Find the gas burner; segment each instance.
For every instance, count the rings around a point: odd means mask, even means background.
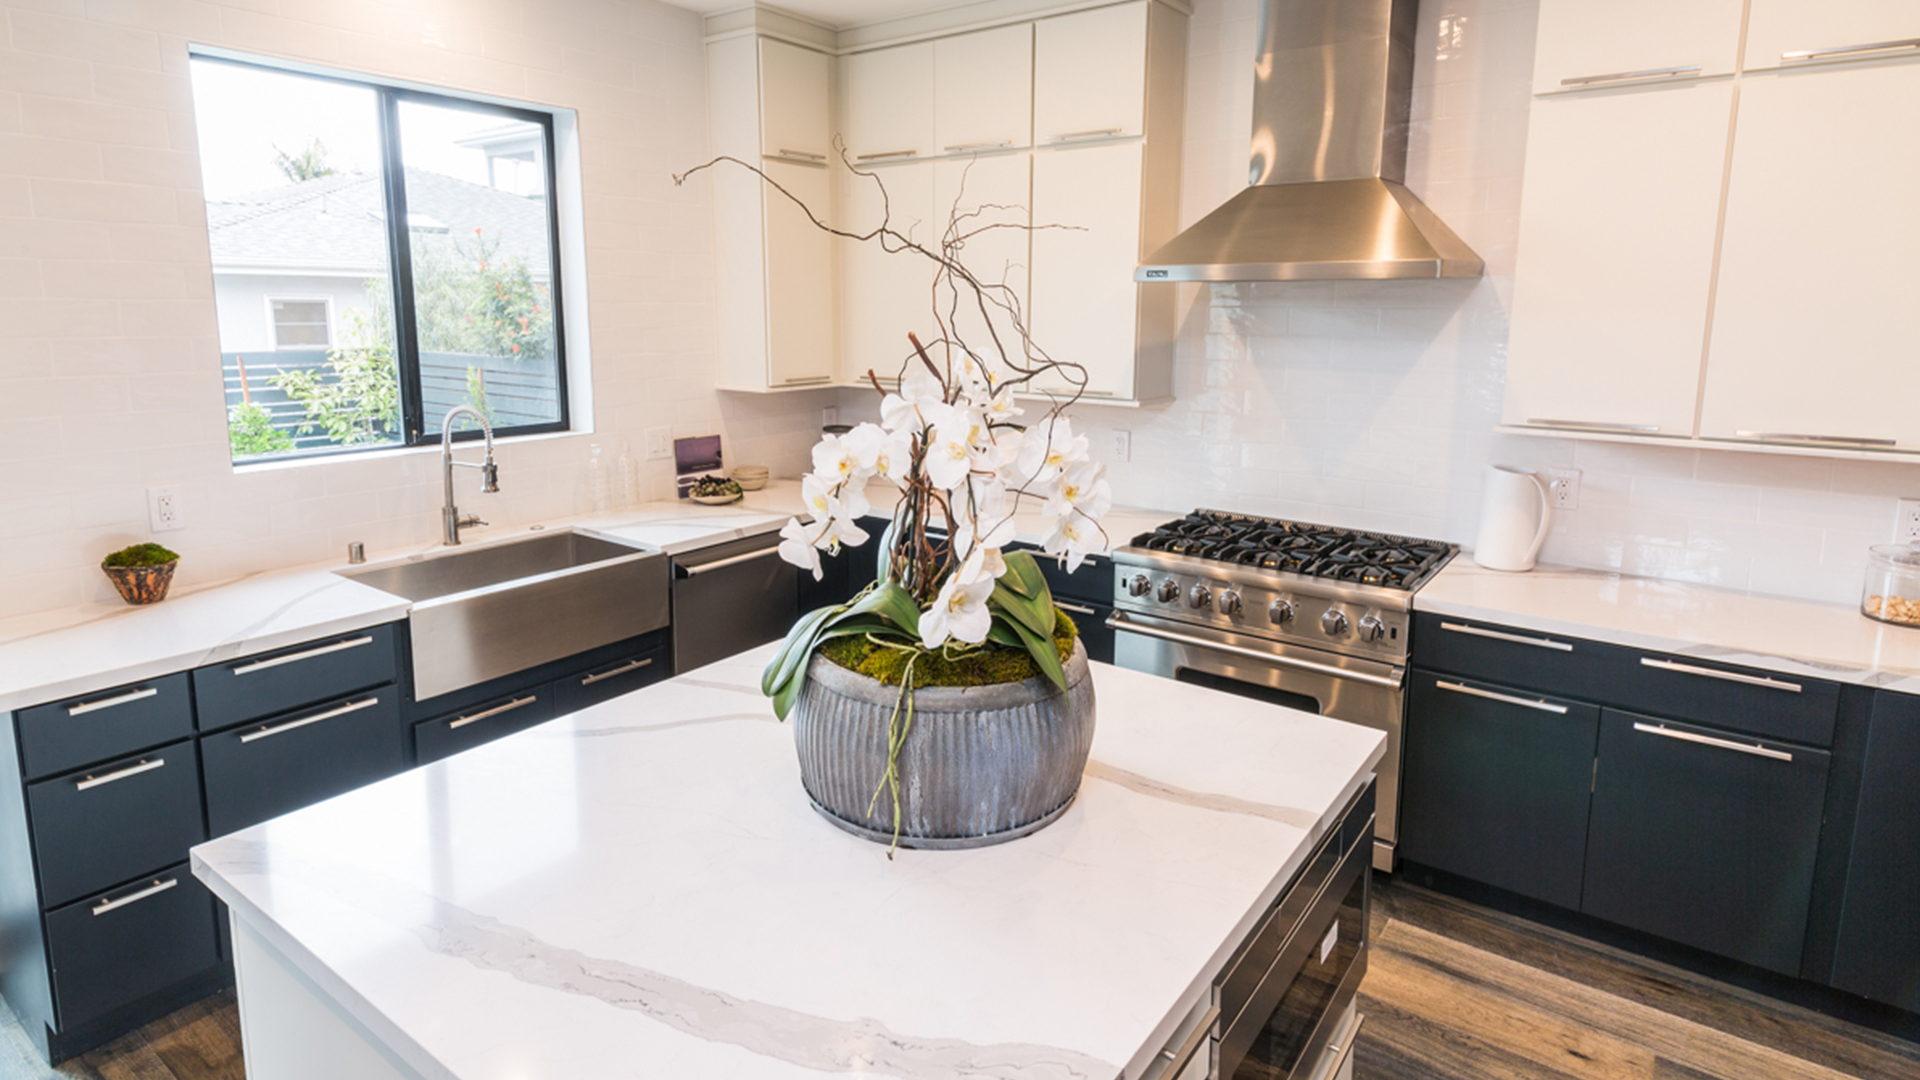
[[[1198,510],[1184,518],[1166,523],[1133,539],[1136,548],[1354,584],[1409,591],[1417,587],[1454,552],[1451,544],[1252,516]]]

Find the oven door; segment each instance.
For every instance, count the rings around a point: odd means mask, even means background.
[[[1114,665],[1319,714],[1386,732],[1385,754],[1378,767],[1379,799],[1374,866],[1391,871],[1396,829],[1404,706],[1405,669],[1395,665],[1119,610],[1107,623],[1115,632]]]

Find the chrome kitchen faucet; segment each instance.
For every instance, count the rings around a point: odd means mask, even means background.
[[[453,466],[458,465],[480,469],[482,474],[482,492],[498,493],[498,472],[493,457],[493,435],[490,424],[482,413],[468,405],[459,405],[449,410],[445,416],[442,429],[442,455],[444,494],[443,520],[444,524],[444,544],[451,546],[460,545],[460,532],[461,528],[488,524],[476,515],[461,517],[455,504],[453,485]],[[463,413],[472,416],[481,426],[485,441],[485,460],[479,464],[456,461],[452,455],[451,440],[454,417]]]

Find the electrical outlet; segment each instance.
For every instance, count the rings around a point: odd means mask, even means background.
[[[1550,505],[1557,510],[1571,511],[1578,509],[1581,474],[1581,470],[1548,469],[1541,472],[1546,481]]]
[[[1920,544],[1920,498],[1899,499],[1894,541],[1897,543]]]
[[[646,460],[662,460],[672,458],[672,443],[671,428],[667,427],[646,428],[645,435]]]
[[[836,425],[840,422],[839,420],[837,407],[830,406],[821,408],[821,423],[823,428],[829,426]]]
[[[147,488],[150,531],[155,533],[178,530],[185,527],[184,513],[179,486],[162,486]]]
[[[1124,430],[1114,430],[1113,435],[1113,455],[1116,463],[1125,463],[1130,461],[1131,447],[1131,440],[1130,431]]]

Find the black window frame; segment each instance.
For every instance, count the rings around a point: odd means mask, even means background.
[[[543,138],[554,355],[559,415],[553,422],[493,428],[495,439],[572,431],[562,283],[561,239],[554,114],[541,110],[379,82],[375,79],[296,69],[272,63],[194,51],[190,61],[220,63],[296,77],[361,87],[375,92],[394,321],[394,347],[401,402],[401,440],[379,445],[353,445],[231,460],[236,466],[388,451],[438,444],[441,440],[439,421],[425,416],[416,315],[414,308],[410,221],[408,217],[399,118],[399,103],[411,101],[529,122],[540,126]],[[480,439],[484,434],[477,426],[453,431],[454,441]]]

